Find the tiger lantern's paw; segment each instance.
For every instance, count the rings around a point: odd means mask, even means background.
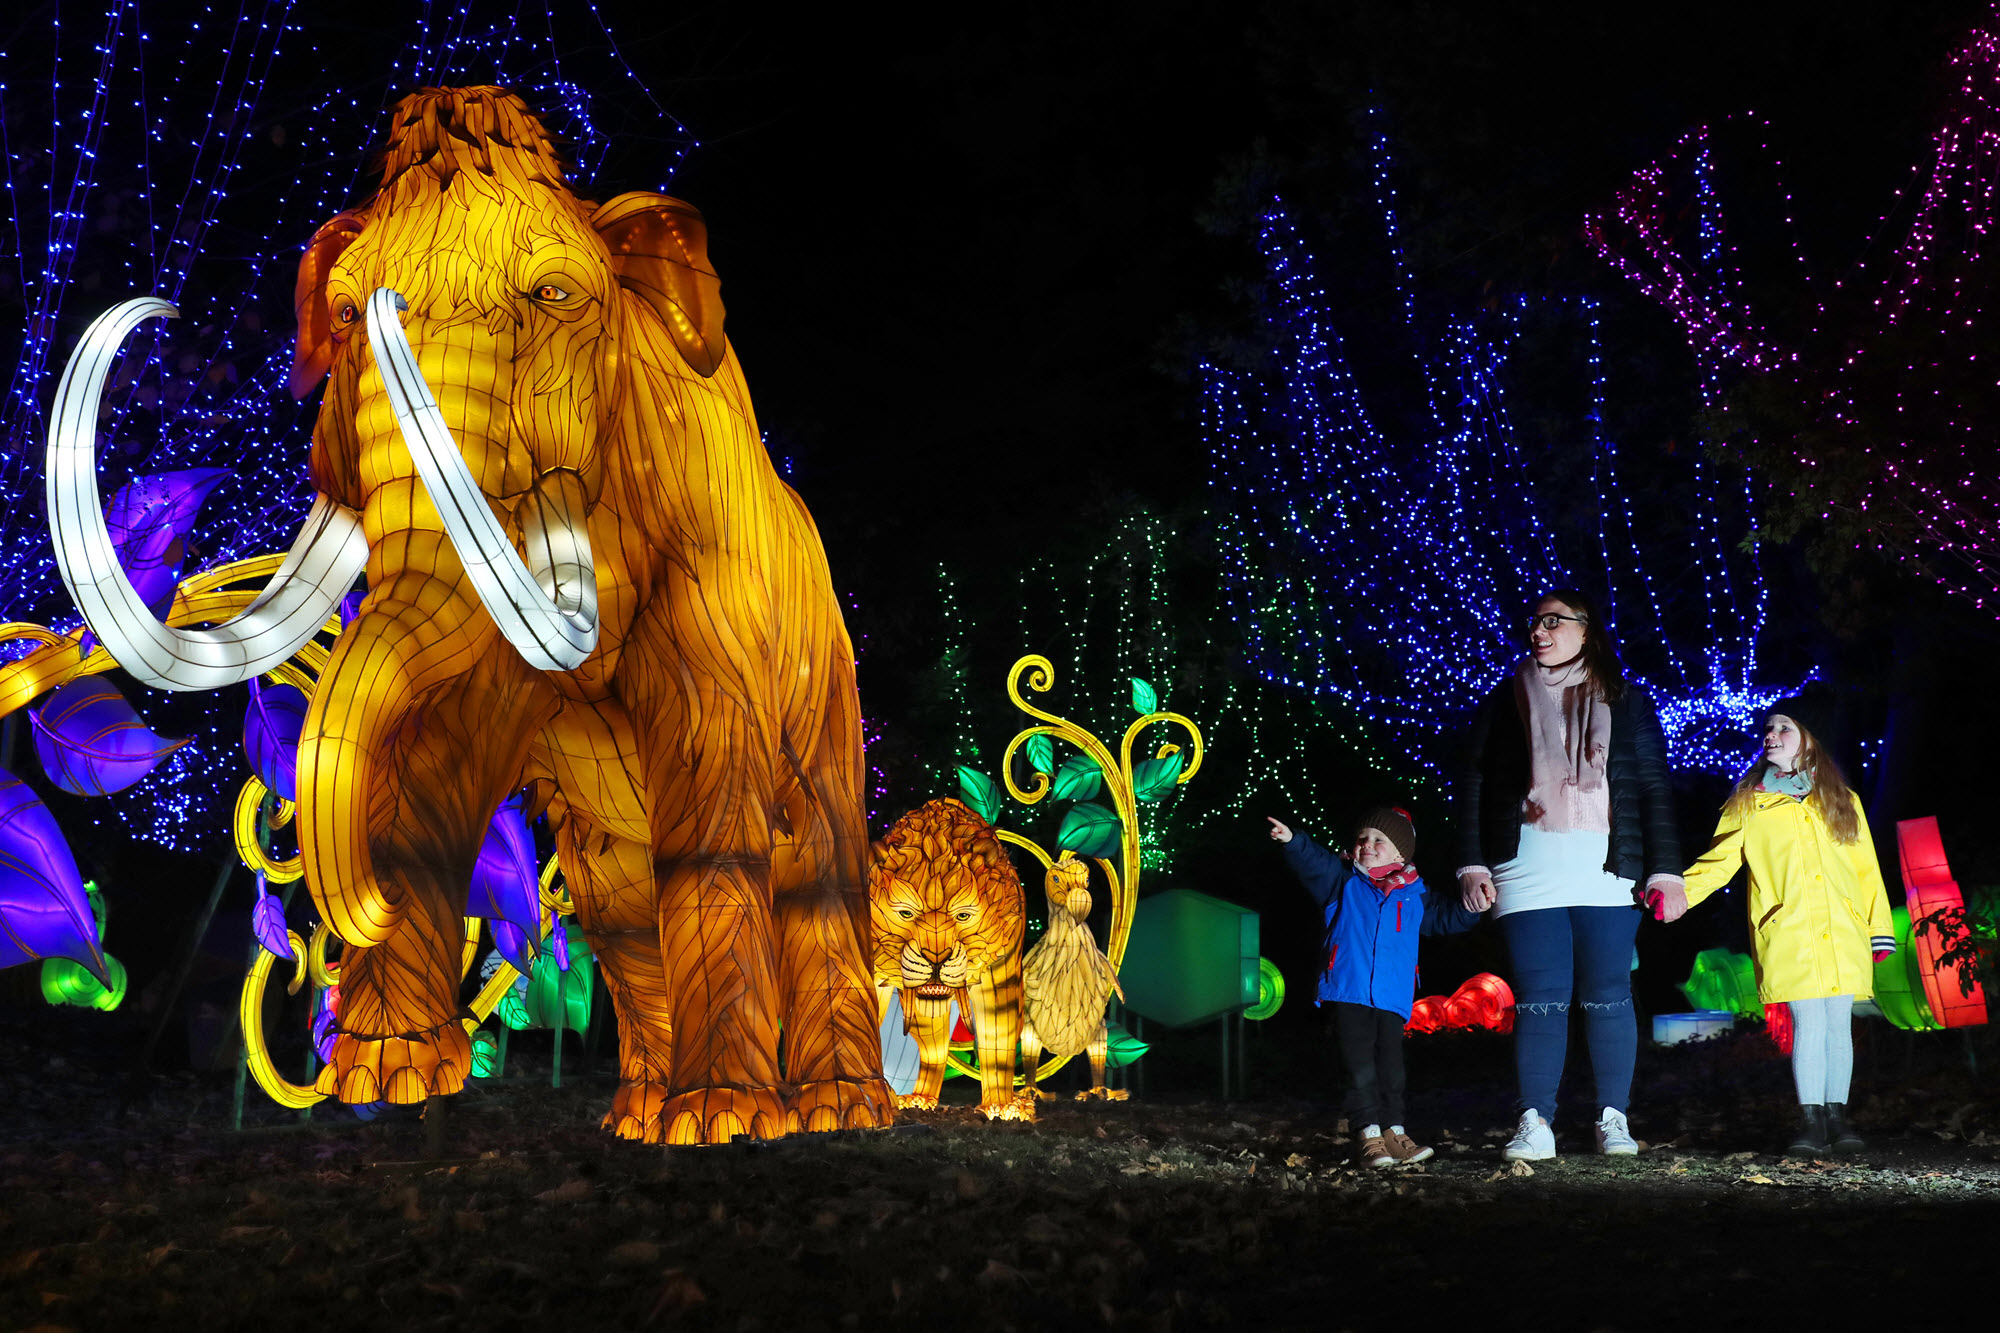
[[[914,1092],[907,1094],[895,1094],[895,1100],[898,1107],[908,1110],[930,1111],[938,1109],[939,1101],[938,1096]]]
[[[991,1103],[983,1102],[979,1108],[981,1114],[990,1120],[1001,1120],[1033,1122],[1036,1118],[1036,1099],[1024,1092],[1003,1100]]]
[[[1074,1095],[1078,1101],[1086,1101],[1097,1099],[1108,1101],[1122,1101],[1129,1100],[1129,1091],[1125,1089],[1114,1089],[1098,1087],[1079,1091]]]
[[[837,1078],[801,1084],[792,1103],[798,1122],[808,1132],[861,1128],[885,1128],[894,1123],[899,1099],[883,1080]]]
[[[670,1096],[665,1084],[641,1081],[623,1083],[615,1093],[612,1105],[601,1125],[619,1138],[646,1142],[660,1143],[663,1126],[659,1113]]]
[[[740,1134],[757,1139],[774,1139],[799,1130],[799,1121],[775,1088],[717,1088],[691,1090],[664,1099],[656,1118],[657,1135],[649,1128],[646,1139],[672,1145],[727,1144]]]
[[[369,1038],[341,1032],[331,1058],[315,1080],[315,1090],[336,1097],[347,1105],[372,1103],[417,1104],[432,1095],[448,1095],[462,1091],[472,1062],[469,1036],[460,1021],[450,1020],[431,1029],[402,1036]]]

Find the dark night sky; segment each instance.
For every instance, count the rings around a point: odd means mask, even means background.
[[[1811,260],[1835,268],[1852,262],[1926,144],[1948,53],[1986,6],[1969,4],[1448,5],[1374,1],[1349,4],[1120,4],[928,13],[920,24],[736,10],[654,26],[636,15],[615,25],[635,68],[702,140],[674,187],[708,214],[735,338],[777,452],[789,456],[826,533],[838,580],[878,601],[914,596],[934,561],[1002,558],[1029,543],[1028,513],[1058,524],[1128,495],[1171,506],[1200,490],[1205,467],[1183,371],[1195,349],[1243,320],[1224,283],[1247,265],[1243,239],[1203,230],[1202,215],[1234,216],[1225,181],[1275,184],[1328,236],[1350,211],[1368,213],[1355,119],[1371,100],[1384,108],[1399,149],[1406,234],[1420,279],[1448,302],[1521,287],[1615,285],[1576,240],[1578,218],[1695,123],[1751,108],[1770,118]]]

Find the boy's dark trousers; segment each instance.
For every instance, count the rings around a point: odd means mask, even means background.
[[[1393,1012],[1359,1004],[1334,1001],[1324,1005],[1349,1078],[1343,1104],[1351,1129],[1357,1133],[1372,1123],[1385,1127],[1405,1123],[1404,1018]]]

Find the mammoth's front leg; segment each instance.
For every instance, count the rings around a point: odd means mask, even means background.
[[[376,592],[337,643],[314,699],[299,753],[300,835],[309,888],[347,948],[342,958],[338,1042],[315,1086],[348,1102],[415,1102],[460,1090],[471,1065],[468,1036],[459,1020],[463,913],[474,859],[495,807],[519,777],[529,737],[555,708],[553,692],[485,626],[485,651],[461,603],[390,582]]]
[[[657,606],[640,619],[620,670],[618,689],[638,736],[651,835],[659,930],[674,1048],[668,1095],[659,1110],[660,1138],[670,1144],[729,1142],[737,1133],[773,1139],[799,1127],[779,1086],[780,992],[774,945],[770,876],[774,744],[771,711],[749,667],[756,652],[750,643],[717,644],[714,623],[689,625],[679,634],[666,622],[673,598],[667,610]],[[679,609],[700,619],[707,609],[683,603]]]
[[[850,657],[837,654],[818,672],[823,710],[817,717],[803,709],[781,744],[781,757],[794,779],[785,804],[789,833],[775,844],[772,873],[785,1025],[783,1050],[786,1079],[795,1089],[792,1103],[806,1131],[882,1127],[893,1123],[897,1099],[882,1076],[880,1012],[864,944],[870,932],[864,865],[867,850],[859,708]]]

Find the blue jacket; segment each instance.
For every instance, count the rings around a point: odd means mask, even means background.
[[[1286,861],[1324,912],[1326,966],[1320,978],[1316,1003],[1333,1001],[1359,1004],[1393,1012],[1409,1020],[1417,977],[1419,936],[1457,933],[1471,929],[1484,914],[1466,909],[1455,897],[1430,897],[1421,878],[1384,893],[1358,867],[1296,831],[1283,848]]]

